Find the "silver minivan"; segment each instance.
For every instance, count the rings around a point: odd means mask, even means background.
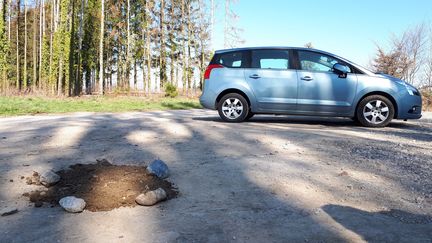
[[[257,114],[279,114],[339,117],[350,117],[369,127],[383,127],[389,124],[392,119],[421,119],[422,99],[420,93],[416,88],[402,80],[383,74],[376,74],[345,59],[323,51],[306,48],[278,47],[255,47],[224,50],[216,51],[205,73],[203,92],[199,102],[206,108],[218,110],[220,117],[226,122],[242,122]]]

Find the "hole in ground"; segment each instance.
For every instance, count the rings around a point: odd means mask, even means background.
[[[86,200],[86,209],[93,212],[102,211],[107,211],[121,207],[132,207],[137,206],[135,199],[139,194],[162,188],[167,192],[167,200],[177,197],[178,192],[172,183],[161,179],[148,173],[145,167],[141,166],[121,165],[114,165],[105,160],[103,160],[95,164],[78,164],[72,165],[69,169],[56,172],[62,178],[57,184],[44,190],[39,190],[24,194],[36,205],[41,204],[41,202],[49,203],[57,206],[60,199],[67,196],[74,196]]]

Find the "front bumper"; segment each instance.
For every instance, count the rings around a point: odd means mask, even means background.
[[[397,119],[420,119],[422,116],[422,97],[417,95],[412,95],[406,94],[398,100],[401,102],[399,102],[398,113]]]

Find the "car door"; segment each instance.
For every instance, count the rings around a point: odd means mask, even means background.
[[[351,110],[356,93],[357,83],[357,75],[351,71],[350,67],[342,61],[336,58],[326,54],[318,52],[302,50],[298,50],[297,53],[299,69],[298,72],[298,91],[297,108],[300,113],[308,114],[329,115],[347,115]],[[333,65],[337,63],[347,65],[349,73],[344,78],[337,74],[333,72]]]
[[[257,101],[258,111],[263,112],[278,112],[295,111],[296,107],[297,93],[297,75],[296,70],[291,69],[290,55],[290,51],[286,49],[265,49],[263,50],[251,50],[250,54],[251,56],[250,68],[245,69],[245,77],[255,96]]]

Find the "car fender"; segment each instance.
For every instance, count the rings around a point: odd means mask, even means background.
[[[249,100],[250,104],[251,111],[254,112],[257,106],[256,98],[255,97],[251,89],[247,83],[245,82],[229,82],[231,83],[226,83],[222,85],[218,86],[218,89],[214,91],[217,95],[218,98],[220,95],[228,90],[238,90],[244,93],[247,97],[244,97]]]
[[[351,116],[355,116],[357,105],[361,102],[362,98],[368,95],[369,94],[379,93],[383,93],[391,97],[395,103],[396,107],[400,107],[398,96],[399,91],[397,87],[394,83],[391,82],[383,87],[377,85],[365,87],[361,87],[358,91],[354,100],[353,106],[351,112]]]

